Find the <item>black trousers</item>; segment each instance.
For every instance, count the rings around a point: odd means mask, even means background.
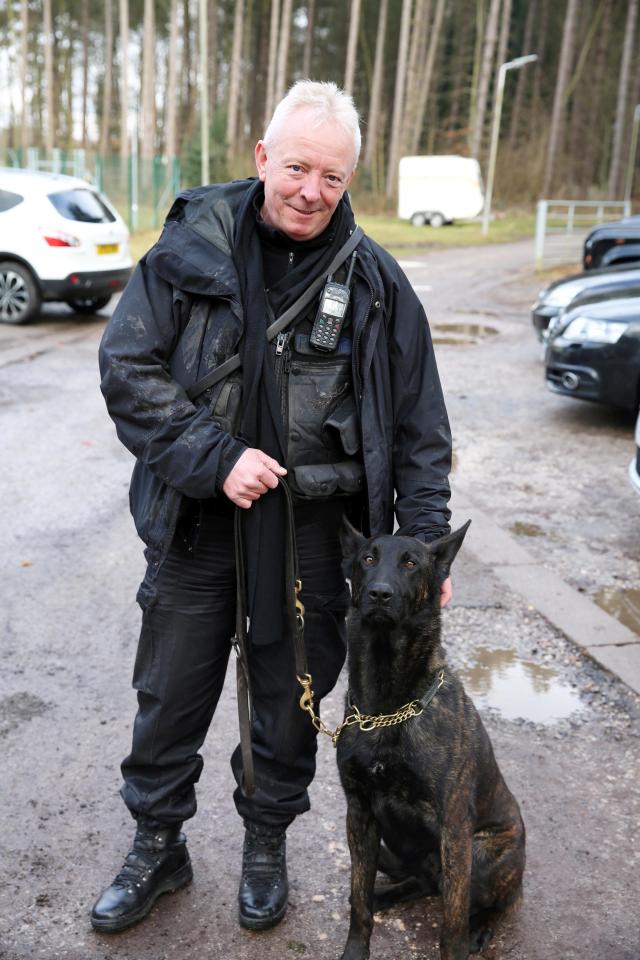
[[[191,550],[178,533],[155,582],[154,599],[145,607],[132,685],[138,690],[138,710],[134,725],[132,750],[122,763],[122,797],[134,816],[143,815],[174,824],[193,816],[196,810],[195,784],[201,775],[203,760],[198,752],[204,741],[223,686],[235,625],[236,589],[232,507],[228,501],[215,500],[204,511],[197,545]],[[238,786],[233,797],[243,819],[286,827],[296,815],[310,808],[307,790],[315,771],[316,734],[309,717],[297,705],[302,691],[296,679],[292,644],[274,636],[272,644],[249,647],[253,715],[252,740],[256,780],[256,793],[247,798]],[[314,690],[318,701],[334,687],[343,664],[346,650],[345,616],[349,593],[342,573],[339,531],[344,509],[341,500],[301,505],[295,509],[296,536],[305,615],[305,641]],[[230,759],[237,784],[242,783],[242,763],[239,745]]]

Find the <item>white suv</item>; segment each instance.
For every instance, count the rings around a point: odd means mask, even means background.
[[[75,312],[89,314],[106,306],[112,295],[125,287],[132,269],[127,226],[103,195],[88,182],[74,177],[13,168],[0,168],[0,322],[18,324],[28,321],[38,310],[42,300],[65,301]]]

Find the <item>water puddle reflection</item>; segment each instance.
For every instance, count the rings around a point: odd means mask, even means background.
[[[583,706],[576,691],[560,681],[555,672],[551,667],[519,659],[515,651],[508,649],[492,649],[480,648],[475,651],[473,663],[458,670],[470,696],[480,704],[497,709],[504,718],[511,720],[522,719],[540,723],[551,724],[582,710]]]
[[[434,344],[457,345],[463,346],[476,344],[487,337],[493,336],[499,333],[498,329],[487,325],[472,323],[437,323],[432,326],[432,336]]]
[[[634,632],[640,635],[640,589],[622,589],[609,587],[601,589],[594,597],[595,601],[599,606]]]

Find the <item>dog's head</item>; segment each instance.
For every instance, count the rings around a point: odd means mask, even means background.
[[[427,544],[411,537],[386,535],[367,539],[345,520],[341,535],[345,576],[351,580],[352,605],[359,610],[362,620],[397,622],[412,616],[424,609],[439,610],[440,586],[449,574],[454,559],[461,545],[471,521],[453,533]]]

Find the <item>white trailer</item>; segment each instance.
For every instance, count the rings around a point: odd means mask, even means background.
[[[477,160],[455,155],[409,156],[401,158],[399,166],[398,215],[401,219],[410,220],[416,227],[428,223],[436,228],[457,219],[469,219],[477,216],[483,211],[484,199],[480,168]]]

